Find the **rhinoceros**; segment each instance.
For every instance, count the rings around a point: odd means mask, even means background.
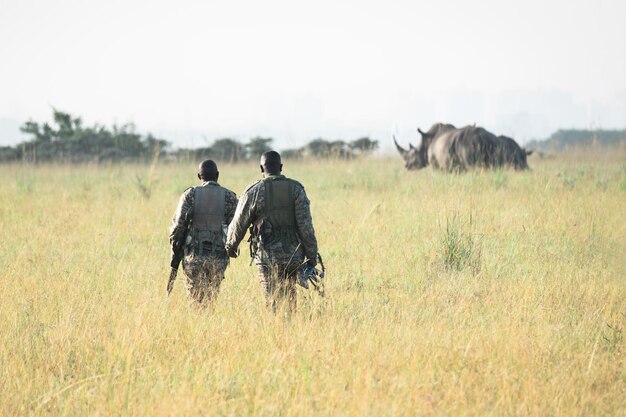
[[[405,161],[405,168],[409,170],[420,169],[428,165],[434,168],[450,171],[463,171],[472,167],[492,168],[507,167],[512,167],[517,170],[528,169],[526,157],[532,152],[527,152],[512,139],[505,136],[496,136],[481,127],[469,126],[458,128],[450,124],[436,123],[426,133],[417,128],[422,137],[421,142],[416,148],[409,143],[409,151],[399,145],[394,136],[394,143]]]

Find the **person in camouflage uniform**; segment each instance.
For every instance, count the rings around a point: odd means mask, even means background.
[[[229,257],[237,257],[238,253],[237,249],[249,226],[252,255],[258,268],[260,280],[267,306],[271,306],[275,312],[278,305],[287,301],[289,310],[294,311],[296,306],[296,283],[299,268],[306,263],[311,267],[315,267],[318,253],[318,249],[310,211],[310,203],[303,187],[299,182],[281,175],[282,167],[280,156],[276,151],[269,151],[262,154],[260,166],[264,178],[252,184],[246,189],[240,199],[233,219],[229,226],[226,247]]]
[[[219,172],[214,161],[206,160],[199,165],[198,178],[202,181],[202,185],[188,188],[182,195],[172,221],[169,240],[172,245],[182,242],[184,246],[183,270],[187,280],[187,293],[193,304],[199,307],[206,307],[213,304],[216,298],[227,267],[230,262],[224,246],[227,226],[233,218],[238,201],[235,193],[221,186],[217,183]]]

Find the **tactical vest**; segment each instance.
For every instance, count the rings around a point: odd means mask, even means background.
[[[271,229],[267,236],[263,236],[263,241],[271,244],[280,241],[286,251],[290,244],[297,240],[295,216],[294,194],[295,186],[295,182],[284,177],[280,178],[264,178],[265,200],[264,217],[270,224]]]
[[[225,189],[219,186],[214,185],[194,187],[194,204],[192,220],[192,237],[198,246],[206,246],[208,242],[213,250],[224,247],[224,234],[222,225],[224,224]]]

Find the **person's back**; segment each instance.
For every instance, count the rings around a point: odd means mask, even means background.
[[[198,305],[204,307],[213,302],[218,294],[221,282],[229,262],[225,247],[225,241],[227,224],[232,220],[237,203],[237,199],[235,193],[219,185],[217,181],[219,175],[216,164],[208,159],[200,164],[198,178],[202,181],[202,185],[188,188],[182,195],[177,209],[172,221],[172,226],[170,236],[170,244],[181,242],[184,246],[183,270],[187,278],[187,289],[189,297]]]
[[[229,227],[226,248],[230,256],[236,256],[237,247],[250,226],[252,254],[257,265],[267,304],[275,306],[275,302],[288,297],[291,307],[295,309],[295,283],[298,269],[306,262],[315,267],[317,256],[317,243],[310,213],[310,204],[303,186],[299,182],[281,175],[282,166],[279,155],[274,151],[264,153],[261,162],[261,169],[265,178],[248,187],[242,195],[234,218]]]

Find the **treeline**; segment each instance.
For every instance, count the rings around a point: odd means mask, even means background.
[[[566,150],[570,148],[577,148],[594,146],[597,147],[611,147],[626,141],[626,130],[595,130],[573,129],[560,129],[544,140],[534,140],[527,143],[525,148],[537,150],[557,152]]]
[[[164,153],[169,143],[162,139],[158,139],[150,134],[143,136],[135,132],[134,124],[127,124],[120,126],[114,125],[111,129],[100,125],[84,126],[81,118],[53,109],[53,124],[28,121],[21,126],[20,130],[32,138],[14,147],[0,147],[0,161],[5,162],[9,161],[40,162],[86,162],[108,160],[148,160],[155,155]]]
[[[13,147],[0,147],[0,162],[20,161],[33,163],[44,162],[68,162],[72,163],[93,162],[147,161],[157,156],[170,160],[194,160],[211,159],[230,162],[238,162],[257,158],[264,152],[271,149],[273,138],[265,137],[254,137],[245,144],[230,138],[216,139],[211,146],[201,148],[172,150],[170,141],[156,138],[150,134],[144,136],[135,132],[135,125],[129,124],[109,128],[97,124],[93,126],[84,126],[81,118],[53,109],[53,123],[27,121],[19,129],[31,138]],[[312,141],[303,147],[280,151],[284,159],[306,157],[347,159],[371,152],[378,147],[378,142],[366,137],[349,142],[339,140],[329,141],[319,138]]]
[[[192,159],[196,160],[207,159],[235,162],[258,158],[262,153],[271,149],[272,138],[257,137],[250,139],[248,143],[243,144],[233,139],[226,138],[217,140],[209,147],[189,149],[179,149],[171,153],[170,157],[178,159]],[[378,141],[364,137],[350,142],[339,140],[329,141],[319,138],[313,140],[303,147],[281,150],[281,156],[285,159],[296,159],[308,157],[319,158],[329,158],[348,159],[371,152],[378,148]]]

